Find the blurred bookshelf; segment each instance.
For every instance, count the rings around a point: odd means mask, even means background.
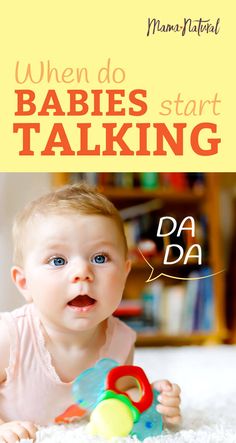
[[[223,270],[219,214],[219,178],[217,173],[52,173],[52,187],[84,181],[94,185],[112,201],[119,210],[124,221],[130,256],[132,263],[132,270],[128,278],[122,303],[115,314],[137,331],[137,345],[150,346],[222,343],[227,337],[225,310],[225,276],[223,272],[209,278],[202,278],[208,275],[215,274]],[[195,236],[194,243],[200,244],[202,252],[202,267],[198,266],[197,259],[191,258],[184,264],[183,258],[174,264],[163,265],[163,255],[167,244],[179,244],[185,254],[193,242],[188,233],[182,230],[180,237],[174,235],[157,238],[157,224],[161,217],[169,216],[175,218],[179,227],[182,220],[191,215],[195,221]],[[151,269],[145,261],[145,257],[158,274],[163,273],[177,277],[177,279],[162,276],[146,284]],[[181,278],[190,278],[198,280],[178,280]],[[176,257],[172,256],[173,263]]]
[[[230,338],[227,342],[231,344],[236,344],[236,277],[235,279],[236,273],[236,233],[234,228],[233,231],[233,235],[231,243],[229,261],[229,266],[227,272],[227,283],[226,288],[227,296],[226,303],[227,325],[231,333]],[[235,227],[236,221],[236,194],[235,192],[233,202],[233,221],[232,226]],[[234,178],[236,182],[236,173]]]

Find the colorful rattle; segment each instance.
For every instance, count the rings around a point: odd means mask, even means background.
[[[162,432],[162,417],[156,410],[158,392],[152,389],[144,372],[140,367],[128,365],[123,366],[119,366],[116,361],[109,359],[101,359],[94,367],[90,368],[77,377],[72,388],[73,394],[78,410],[78,415],[82,415],[81,411],[87,411],[91,412],[90,421],[88,425],[88,430],[91,434],[100,436],[107,439],[114,437],[124,437],[128,435],[134,435],[141,440],[150,436],[156,436]],[[120,391],[117,387],[117,382],[121,377],[129,376],[135,379],[139,387],[141,398],[137,401],[132,400],[126,392]],[[66,413],[71,410],[76,411],[76,405],[75,408],[71,407],[61,416],[56,419],[57,423],[60,417],[65,419]]]

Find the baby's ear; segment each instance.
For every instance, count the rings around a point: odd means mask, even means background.
[[[125,268],[126,274],[126,278],[127,278],[130,272],[132,263],[130,259],[128,259],[127,261],[126,259]]]
[[[32,300],[31,296],[30,296],[28,291],[26,279],[24,269],[19,266],[13,266],[11,270],[11,276],[13,281],[18,289],[26,300],[27,302],[31,302]]]

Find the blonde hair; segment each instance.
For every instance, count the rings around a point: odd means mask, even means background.
[[[41,196],[37,199],[32,201],[25,206],[21,212],[17,214],[13,226],[13,258],[14,264],[21,265],[23,264],[24,239],[27,231],[27,227],[34,217],[39,214],[47,216],[49,214],[58,214],[77,213],[83,215],[101,215],[111,218],[116,224],[121,234],[124,245],[125,255],[127,255],[127,241],[125,235],[123,222],[119,213],[111,201],[110,201],[95,188],[85,183],[78,183],[80,184],[67,185]]]

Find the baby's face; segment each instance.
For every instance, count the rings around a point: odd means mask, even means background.
[[[83,331],[94,327],[112,314],[120,302],[130,265],[125,256],[125,250],[121,233],[113,220],[105,216],[93,215],[66,214],[62,215],[39,216],[33,223],[29,230],[25,247],[25,255],[24,268],[26,283],[24,292],[27,300],[33,301],[37,308],[43,321],[58,328]]]

